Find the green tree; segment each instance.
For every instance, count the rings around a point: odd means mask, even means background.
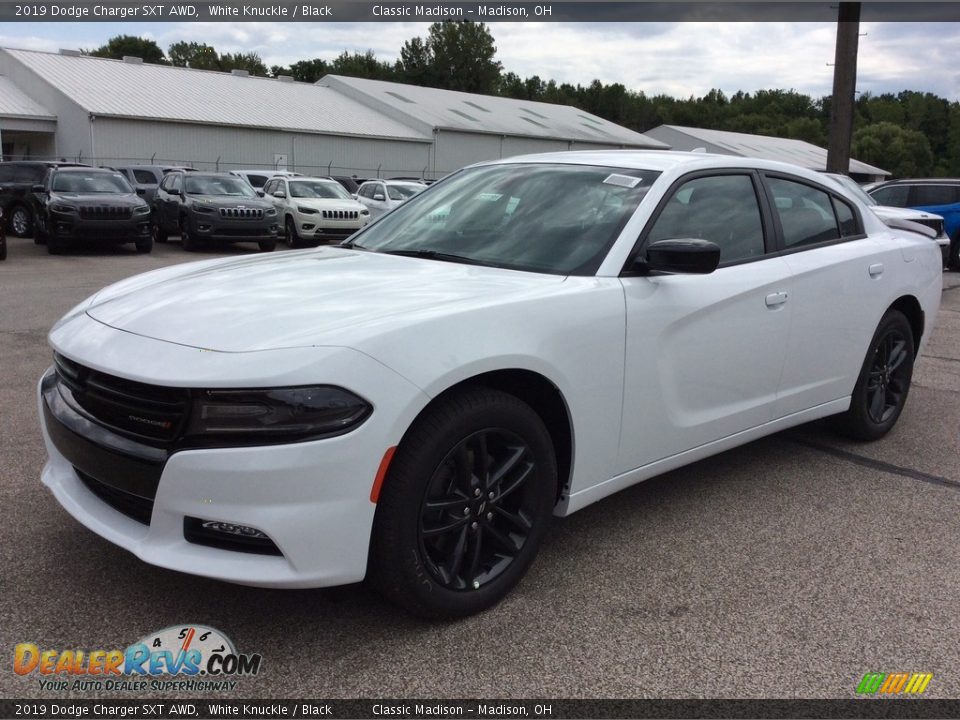
[[[363,53],[354,53],[342,52],[329,66],[329,72],[333,74],[378,80],[392,81],[396,79],[395,69],[392,64],[378,60],[371,49]]]
[[[328,63],[325,60],[318,58],[310,60],[302,60],[294,63],[287,67],[275,66],[271,68],[271,74],[275,77],[281,75],[290,75],[296,80],[302,82],[314,83],[325,75],[330,72]]]
[[[887,170],[897,177],[924,177],[930,174],[934,166],[933,157],[929,141],[921,132],[901,127],[891,122],[882,122],[863,127],[855,132],[852,143],[852,155],[860,160]]]
[[[493,37],[485,24],[466,21],[447,21],[431,24],[427,39],[414,38],[404,44],[397,67],[401,79],[407,82],[445,89],[484,94],[496,94],[500,87],[501,63],[495,60],[496,48]]]
[[[266,77],[269,73],[268,69],[258,54],[254,52],[244,53],[224,53],[220,55],[220,69],[223,71],[229,71],[235,69],[246,70],[252,75]]]
[[[168,56],[172,65],[180,67],[188,67],[196,69],[221,70],[220,56],[212,46],[195,42],[187,42],[181,41],[168,46]]]
[[[117,59],[121,59],[125,56],[132,56],[142,58],[145,63],[158,64],[168,64],[163,52],[156,42],[151,39],[128,35],[119,35],[109,39],[105,44],[94,50],[87,50],[81,51],[85,54],[97,57]]]

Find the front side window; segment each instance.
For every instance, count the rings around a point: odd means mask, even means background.
[[[170,191],[179,194],[182,190],[183,184],[182,179],[182,175],[178,173],[178,174],[173,175],[172,180],[170,184]]]
[[[667,239],[704,239],[715,243],[721,250],[720,263],[741,261],[761,256],[765,253],[763,225],[758,201],[753,182],[749,174],[708,176],[689,180],[676,189],[664,207],[647,236],[647,243]]]
[[[40,183],[42,181],[47,169],[44,165],[21,165],[15,168],[14,180],[18,182]]]
[[[903,185],[892,185],[873,190],[870,194],[876,201],[879,205],[904,208],[908,205],[909,186]]]
[[[268,180],[267,176],[261,175],[249,174],[246,176],[248,181],[253,187],[258,189],[263,187]]]
[[[354,242],[355,246],[387,253],[410,254],[462,262],[563,275],[592,275],[659,173],[654,171],[565,164],[502,164],[466,169],[425,191],[419,192],[359,235]]]
[[[136,182],[142,184],[154,184],[157,182],[154,173],[148,170],[138,169],[133,169],[133,175]]]
[[[402,201],[411,197],[424,189],[422,186],[415,185],[399,184],[392,184],[387,186],[387,191],[389,199]]]
[[[780,178],[768,178],[767,182],[772,193],[776,212],[780,220],[784,244],[787,249],[839,239],[840,235],[830,195],[825,192],[804,184]]]

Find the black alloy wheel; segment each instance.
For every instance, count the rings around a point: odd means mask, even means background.
[[[950,242],[948,254],[948,259],[947,266],[949,270],[960,271],[960,230],[958,230]]]
[[[531,532],[537,505],[537,487],[530,480],[534,475],[535,465],[531,448],[522,438],[501,428],[488,428],[477,432],[461,441],[450,451],[430,478],[421,507],[418,544],[427,569],[438,584],[452,590],[475,590],[497,578],[519,555]]]
[[[852,394],[849,410],[836,418],[837,427],[843,433],[857,440],[876,440],[887,434],[896,423],[905,405],[910,388],[914,363],[915,345],[911,325],[905,316],[897,310],[889,310],[882,319],[873,337]]]
[[[195,251],[199,249],[199,241],[190,229],[189,219],[185,214],[180,216],[179,225],[181,240],[181,245],[184,250],[189,251]]]
[[[484,610],[499,601],[519,582],[534,559],[552,515],[557,496],[557,467],[552,440],[537,412],[514,396],[491,388],[471,387],[441,397],[425,410],[406,433],[395,454],[378,499],[368,565],[368,579],[384,596],[418,616],[433,618],[461,617]]]

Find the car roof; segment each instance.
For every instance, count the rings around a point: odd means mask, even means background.
[[[960,184],[960,178],[904,178],[900,179],[886,181],[870,189],[876,189],[883,186],[899,184]]]
[[[51,168],[59,172],[96,172],[116,174],[119,172],[115,168],[104,167],[77,166],[62,166]]]
[[[300,181],[319,181],[340,185],[338,181],[330,177],[312,176],[303,176],[298,175],[294,176],[283,176],[282,179]],[[275,176],[270,179],[277,179]]]

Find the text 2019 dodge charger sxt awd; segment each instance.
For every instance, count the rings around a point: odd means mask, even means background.
[[[338,247],[256,258],[223,259],[162,269],[117,283],[76,306],[49,333],[56,363],[40,381],[39,404],[49,458],[42,480],[80,523],[152,564],[233,582],[272,587],[318,587],[369,579],[392,600],[423,616],[458,616],[488,608],[518,582],[534,558],[551,515],[566,515],[633,483],[793,425],[834,414],[843,431],[863,439],[880,438],[895,424],[907,398],[914,359],[931,332],[941,293],[941,257],[936,245],[920,235],[890,229],[855,199],[818,174],[775,162],[671,152],[593,152],[529,156],[470,167],[434,185]]]

